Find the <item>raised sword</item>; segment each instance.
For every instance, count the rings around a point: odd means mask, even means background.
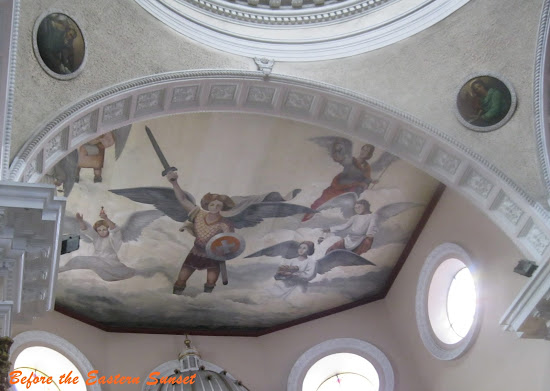
[[[162,176],[166,176],[167,173],[173,171],[177,171],[177,168],[170,166],[160,148],[156,140],[148,126],[145,126],[145,129],[148,136],[156,153],[164,168],[162,172]]]

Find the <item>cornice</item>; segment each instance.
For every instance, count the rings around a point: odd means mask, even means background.
[[[325,7],[301,9],[299,13],[284,11],[251,14],[248,7],[223,5],[205,0],[180,1],[176,0],[134,0],[141,6],[159,20],[174,30],[199,43],[227,52],[247,57],[262,57],[271,58],[277,61],[313,61],[343,58],[363,53],[386,46],[413,35],[442,20],[470,1],[468,0],[418,0],[418,4],[405,11],[397,8],[395,14],[375,23],[362,23],[361,28],[352,22],[355,18],[368,15],[374,0],[360,1],[353,5],[349,2],[338,3]],[[300,29],[315,27],[315,35],[308,34],[306,39]],[[387,8],[394,3],[388,2]]]

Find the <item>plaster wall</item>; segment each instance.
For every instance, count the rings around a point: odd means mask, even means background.
[[[367,95],[413,115],[455,138],[496,165],[537,200],[545,194],[538,166],[534,129],[532,96],[535,52],[542,0],[523,2],[487,0],[482,2],[472,1],[436,25],[414,36],[379,50],[341,60],[310,63],[276,63],[273,72],[330,83]],[[221,68],[255,70],[252,60],[199,46],[164,26],[131,0],[116,2],[100,0],[94,2],[61,0],[22,0],[21,9],[13,133],[11,155],[15,154],[42,122],[60,112],[62,108],[94,92],[120,82],[143,76],[170,71],[190,69]],[[32,29],[37,17],[48,9],[61,9],[79,21],[86,37],[89,51],[85,71],[73,81],[59,81],[48,76],[35,60],[32,49]],[[508,124],[493,133],[476,133],[466,129],[455,119],[455,97],[462,83],[472,75],[489,72],[501,76],[510,81],[518,97],[517,111]]]
[[[132,0],[111,1],[107,0],[88,1],[84,0],[22,0],[21,5],[16,74],[17,86],[15,94],[11,156],[13,157],[38,126],[63,108],[97,91],[121,82],[148,75],[172,71],[192,69],[256,69],[253,60],[231,55],[209,48],[201,47],[175,32],[157,20]],[[42,69],[34,55],[32,33],[36,21],[42,14],[52,12],[64,12],[78,23],[86,40],[88,55],[83,71],[77,78],[67,81],[58,80],[51,77]]]
[[[469,389],[489,391],[521,389],[536,391],[548,390],[547,369],[550,364],[550,352],[546,341],[520,339],[513,333],[501,331],[499,324],[500,318],[525,283],[526,277],[513,273],[513,269],[521,257],[520,253],[498,229],[484,216],[480,214],[465,200],[454,192],[446,191],[437,206],[385,300],[395,333],[408,357],[418,368],[418,375],[426,385],[425,391],[449,391]],[[416,326],[415,309],[416,286],[421,268],[427,256],[435,247],[444,242],[455,242],[467,251],[479,269],[480,279],[478,283],[479,300],[482,310],[482,318],[480,332],[471,349],[458,359],[450,361],[441,361],[434,358],[423,345]]]
[[[462,143],[492,162],[535,198],[544,193],[537,160],[533,113],[534,64],[538,29],[543,1],[516,2],[512,1],[488,0],[484,1],[471,1],[445,19],[420,33],[384,48],[345,59],[312,63],[276,63],[274,72],[327,82],[365,94],[406,112],[428,123]],[[509,80],[518,97],[517,110],[509,122],[499,130],[488,133],[477,133],[467,129],[458,122],[454,113],[456,96],[462,84],[472,77],[484,73],[491,73]]]

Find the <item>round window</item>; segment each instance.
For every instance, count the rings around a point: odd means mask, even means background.
[[[287,391],[354,391],[358,390],[367,391],[394,391],[394,374],[391,364],[385,354],[376,347],[368,342],[350,338],[341,338],[326,341],[314,346],[303,353],[294,365],[289,376],[287,387]]]
[[[358,355],[349,353],[337,353],[323,357],[310,367],[304,379],[303,387],[303,391],[330,391],[334,390],[349,391],[361,390],[368,391],[379,391],[379,379],[378,374],[375,368],[368,360]]]
[[[60,353],[52,349],[41,346],[33,346],[23,350],[16,358],[13,371],[18,374],[17,378],[21,380],[24,378],[33,379],[33,383],[27,388],[27,384],[15,383],[12,387],[19,391],[86,391],[85,380],[80,372],[72,362]]]
[[[471,344],[479,326],[479,309],[477,303],[476,283],[472,272],[474,265],[467,253],[460,247],[455,244],[447,243],[435,248],[427,259],[421,271],[417,289],[416,305],[417,311],[417,321],[421,337],[426,347],[435,357],[445,360],[454,359],[463,353]]]

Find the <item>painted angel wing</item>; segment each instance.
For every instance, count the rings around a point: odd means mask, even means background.
[[[109,190],[109,191],[128,198],[136,202],[154,205],[156,209],[162,212],[174,220],[179,222],[183,222],[188,219],[188,214],[180,204],[175,195],[173,189],[162,187],[142,187],[136,188]],[[190,193],[185,192],[186,195],[191,202],[196,203],[194,198]]]
[[[78,151],[74,150],[68,155],[59,162],[57,167],[60,169],[64,178],[62,178],[63,186],[64,197],[68,197],[74,185],[77,173],[78,167]]]
[[[351,158],[352,154],[352,150],[353,144],[349,139],[341,137],[331,136],[324,137],[318,137],[310,138],[310,140],[321,146],[326,148],[331,157],[336,153],[346,156]]]
[[[349,192],[340,195],[333,198],[321,205],[316,209],[319,211],[324,210],[332,208],[339,208],[341,211],[344,218],[348,219],[355,214],[354,210],[354,206],[358,199],[357,194],[353,192]]]
[[[252,204],[245,208],[239,213],[229,217],[227,217],[233,224],[236,229],[248,227],[252,227],[262,222],[265,218],[286,217],[298,214],[316,213],[316,211],[308,207],[299,205],[279,202],[261,202]]]
[[[346,250],[335,250],[330,252],[322,258],[317,261],[316,266],[316,270],[317,274],[322,274],[326,273],[336,267],[341,266],[350,266],[375,265],[375,264],[360,256],[350,251]]]
[[[372,172],[374,173],[378,172],[382,172],[390,165],[395,161],[399,160],[399,158],[392,154],[388,152],[383,152],[376,161],[375,161],[370,164]]]
[[[77,219],[76,218],[71,216],[65,215],[63,221],[62,233],[68,235],[73,235],[77,234],[77,236],[80,232],[80,225]],[[89,239],[89,237],[85,235],[81,235],[80,238],[86,242],[89,243],[93,242]]]
[[[112,132],[114,140],[115,140],[115,159],[118,160],[124,148],[129,135],[130,130],[132,125],[128,125],[117,129]]]
[[[399,202],[395,203],[389,204],[377,210],[375,213],[377,217],[377,224],[379,225],[381,224],[391,217],[401,213],[411,208],[415,207],[424,206],[421,204],[410,202]]]
[[[159,210],[148,210],[132,213],[132,214],[121,228],[122,241],[124,242],[133,241],[137,240],[145,227],[158,218],[159,218],[165,214]]]
[[[282,256],[283,258],[290,259],[298,257],[298,249],[301,242],[291,240],[289,241],[285,241],[269,247],[265,248],[247,256],[244,258],[250,258],[264,256],[274,257],[277,256]]]
[[[403,229],[399,227],[386,227],[382,226],[378,231],[375,236],[372,244],[371,249],[377,248],[389,244],[405,244],[406,242],[411,236],[411,232]]]

